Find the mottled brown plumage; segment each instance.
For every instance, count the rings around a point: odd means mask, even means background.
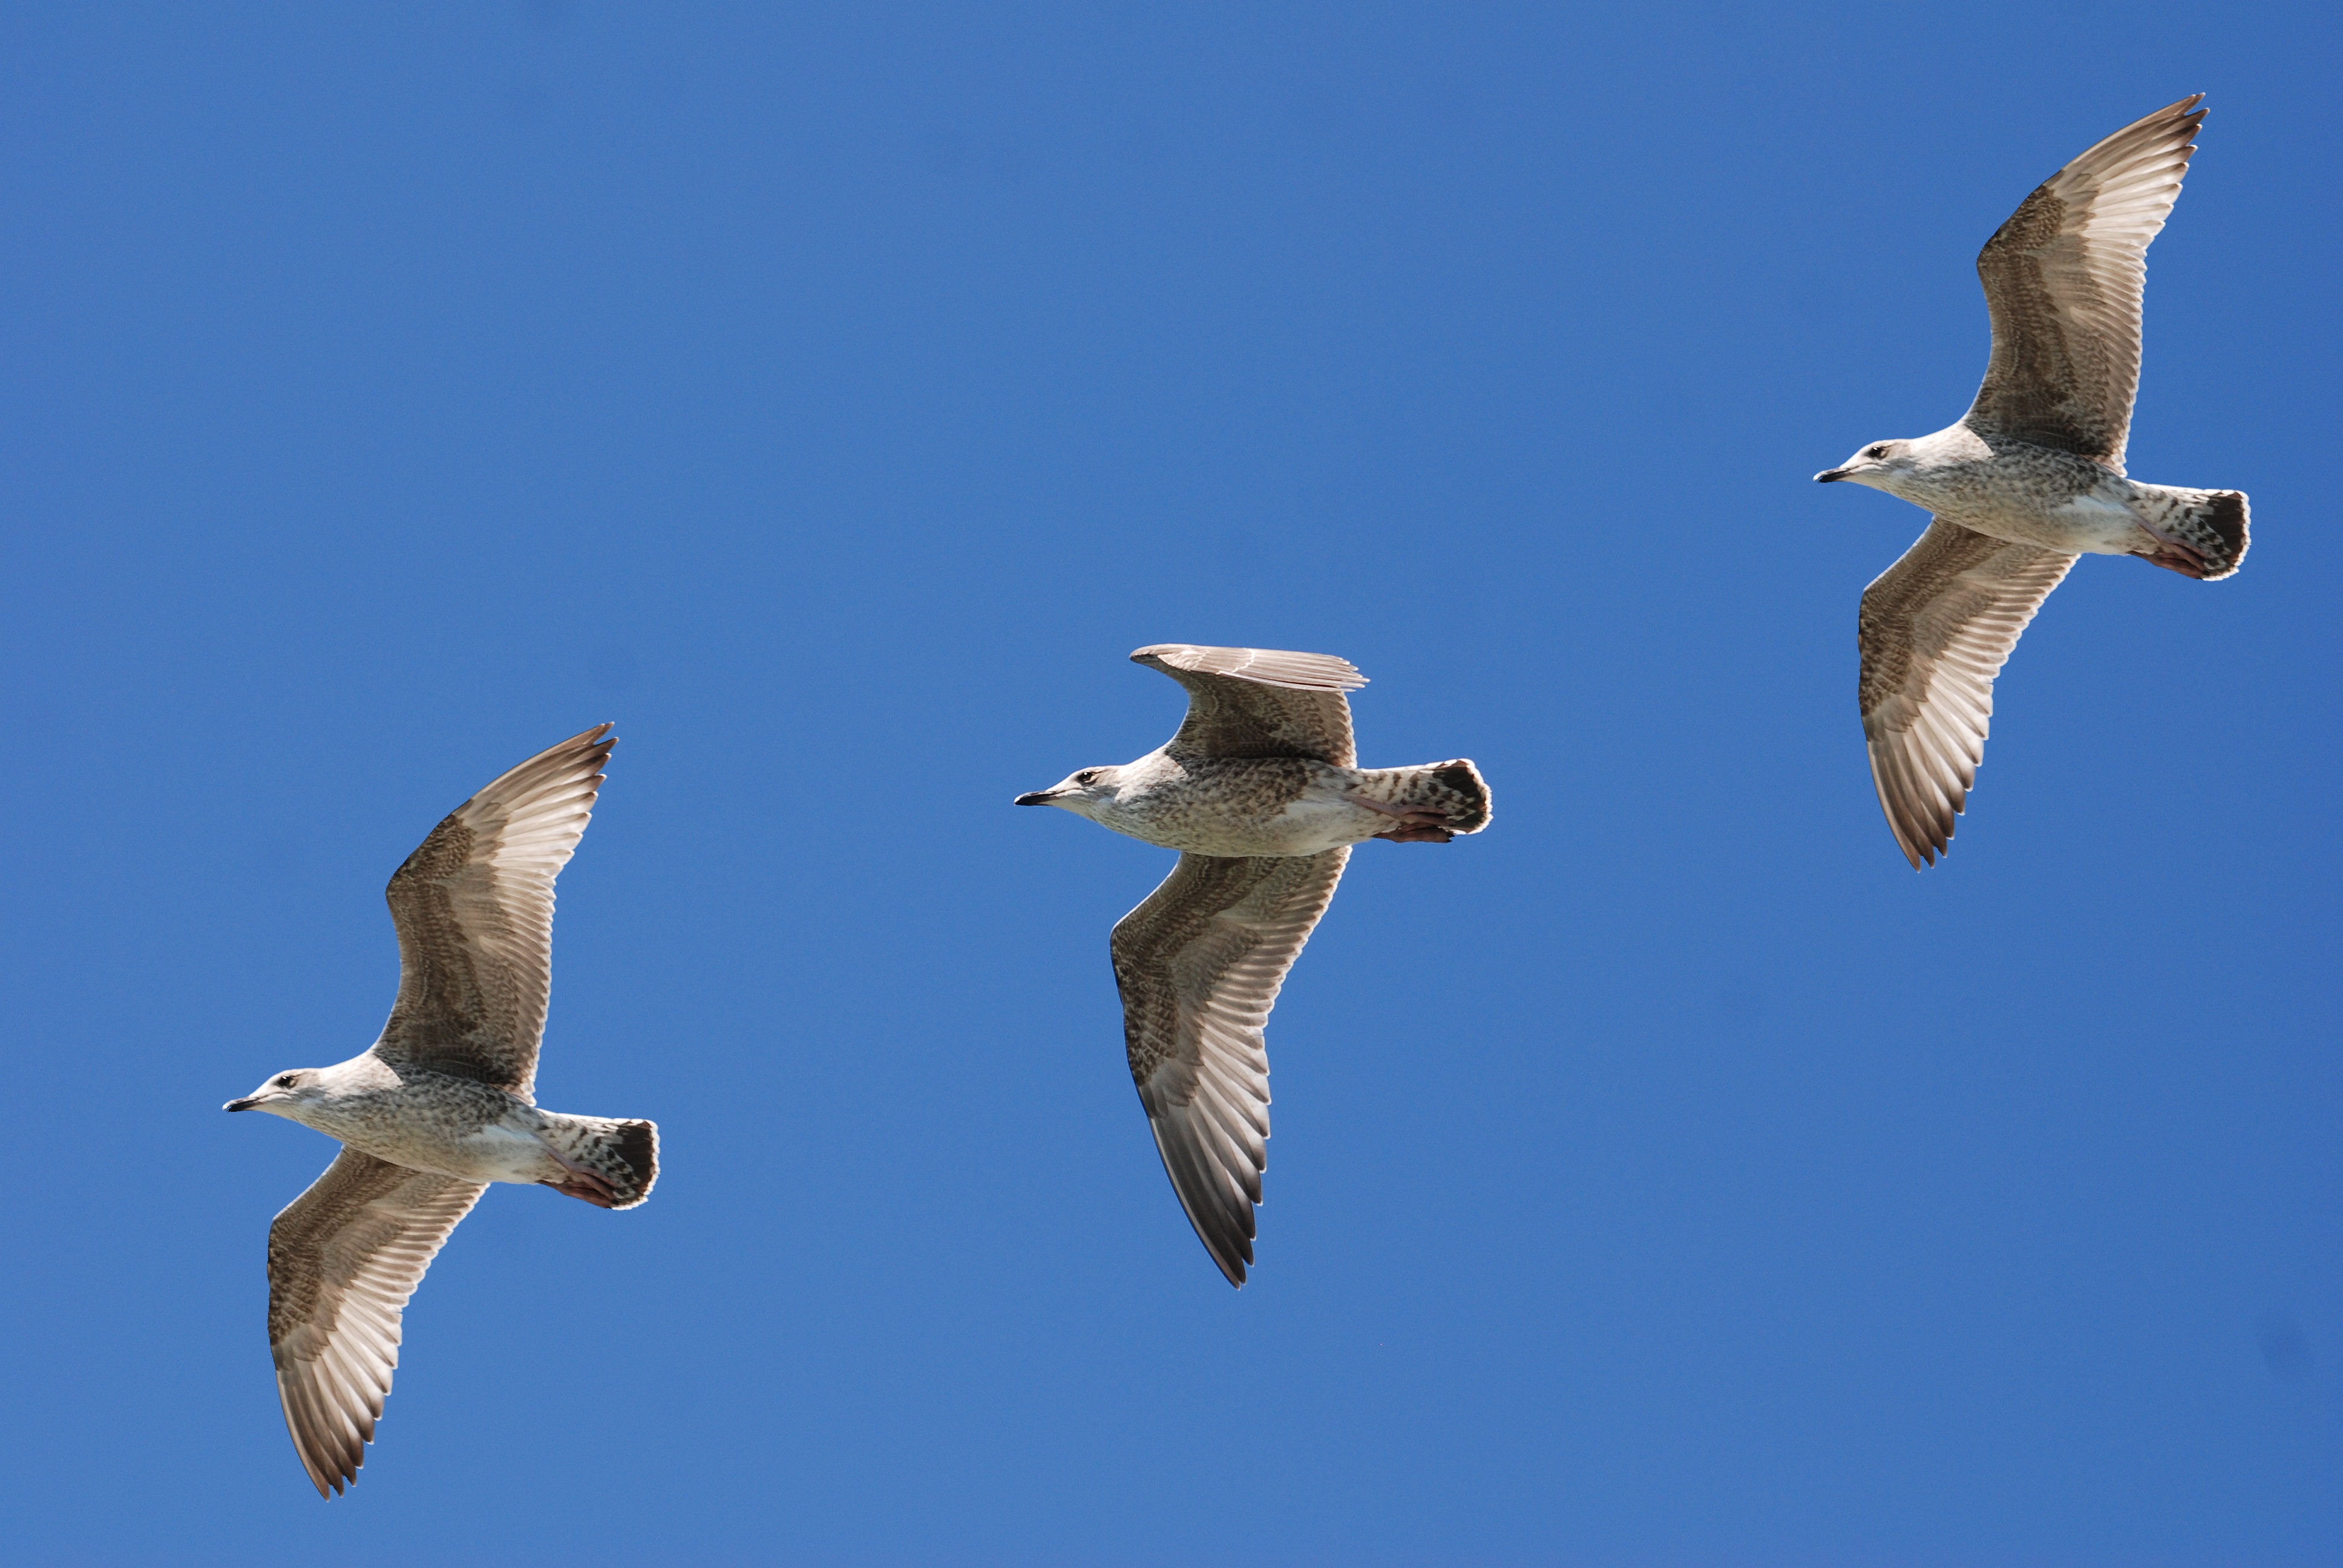
[[[1342,847],[1306,857],[1228,858],[1182,854],[1169,879],[1112,929],[1110,950],[1124,1014],[1128,1062],[1168,1174],[1202,1242],[1232,1282],[1242,1285],[1250,1262],[1270,1125],[1264,1025],[1283,980],[1334,891],[1351,852]]]
[[[1332,897],[1353,846],[1370,838],[1440,842],[1483,829],[1491,816],[1488,789],[1468,759],[1389,769],[1357,769],[1347,698],[1365,678],[1340,658],[1272,650],[1159,644],[1131,657],[1177,679],[1190,694],[1189,713],[1171,742],[1131,765],[1081,769],[1054,789],[1019,797],[1019,804],[1056,805],[1145,841],[1183,851],[1167,880],[1114,928],[1110,946],[1125,1013],[1127,1059],[1167,1171],[1199,1237],[1232,1284],[1242,1286],[1250,1265],[1269,1127],[1264,1024],[1284,978]]]
[[[1993,347],[1986,377],[1964,422],[1983,435],[2087,457],[2121,474],[2139,372],[2146,251],[2172,209],[2206,113],[2197,94],[2132,124],[2086,150],[2033,192],[1980,252],[1977,267],[1992,320]]]
[[[657,1178],[657,1131],[650,1122],[567,1115],[538,1109],[531,1090],[548,1000],[554,881],[586,828],[612,744],[605,725],[570,739],[500,776],[444,819],[394,875],[387,892],[403,958],[398,995],[381,1037],[367,1053],[328,1068],[281,1073],[227,1110],[264,1110],[324,1131],[345,1145],[327,1171],[270,1229],[268,1328],[282,1405],[302,1463],[322,1496],[354,1482],[392,1383],[404,1306],[441,1244],[491,1181],[543,1183],[602,1208],[631,1208],[647,1199]]]
[[[602,767],[615,744],[605,725],[531,759],[498,779],[443,820],[395,873],[386,891],[402,954],[400,990],[375,1052],[387,1062],[480,1080],[525,1097],[530,1093],[549,992],[553,884],[588,821]]]
[[[1164,751],[1177,759],[1301,758],[1346,769],[1355,764],[1355,748],[1346,693],[1367,683],[1349,661],[1334,657],[1257,649],[1161,645],[1134,651],[1131,660],[1162,671],[1189,691],[1190,711]]]
[[[486,1185],[399,1166],[346,1147],[317,1181],[275,1219],[270,1230],[268,1332],[284,1414],[305,1468],[321,1494],[354,1481],[383,1411],[397,1360],[403,1308],[447,1236],[482,1194]]]
[[[1993,351],[1981,388],[1960,423],[1926,437],[1874,444],[1817,479],[1855,481],[1893,493],[1935,514],[1921,539],[1865,593],[1859,621],[1860,701],[1875,785],[1898,845],[1916,869],[1946,849],[1979,763],[1989,724],[1992,682],[2027,621],[2080,553],[2131,555],[2194,578],[2221,578],[2236,571],[2248,547],[2248,506],[2242,493],[2148,485],[2128,479],[2123,468],[2139,367],[2145,252],[2174,205],[2204,115],[2200,95],[2172,104],[2093,146],[2037,188],[1986,244],[1977,263],[1993,325]]]
[[[1859,613],[1860,704],[1876,789],[1899,846],[1916,864],[1945,849],[1974,780],[1989,725],[1992,684],[2025,627],[2077,557],[2001,540],[1936,518],[1910,551],[1864,592]]]

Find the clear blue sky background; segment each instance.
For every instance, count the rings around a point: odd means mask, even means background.
[[[2337,1053],[2338,25],[2331,6],[625,6],[27,5],[0,19],[0,644],[10,1156],[0,1514],[27,1560],[1032,1563],[2316,1563],[2343,1555],[2343,1085]],[[623,736],[595,824],[562,882],[545,1101],[660,1121],[667,1171],[649,1207],[615,1217],[536,1190],[493,1190],[424,1283],[382,1439],[350,1498],[318,1502],[282,1430],[263,1332],[265,1228],[332,1152],[313,1132],[216,1109],[277,1069],[340,1060],[372,1040],[396,975],[382,883],[439,816],[507,765],[604,718]],[[1874,804],[1854,706],[1855,598],[1918,531],[1912,508],[1807,478],[1867,440],[1936,429],[1966,406],[1987,347],[1972,256],[2032,186],[2098,136],[2194,89],[2213,106],[2189,187],[2153,254],[2136,474],[2252,493],[2253,557],[2227,584],[2087,559],[2018,649],[1974,808],[1945,867],[1908,871]],[[1365,848],[1271,1029],[1277,1121],[1255,1281],[1231,1292],[1179,1214],[1125,1073],[1104,936],[1172,857],[1010,798],[1168,736],[1180,694],[1122,656],[1158,639],[1337,651],[1376,678],[1354,705],[1371,763],[1475,757],[1497,795],[1494,829],[1451,848]]]

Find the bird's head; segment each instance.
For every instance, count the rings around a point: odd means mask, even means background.
[[[1117,766],[1085,768],[1050,789],[1018,796],[1013,803],[1021,806],[1055,806],[1086,816],[1092,816],[1099,806],[1112,800],[1119,789],[1122,769]]]
[[[223,1109],[228,1111],[259,1111],[299,1120],[301,1111],[323,1099],[326,1091],[321,1071],[314,1070],[283,1071],[268,1079],[250,1095],[226,1102]]]
[[[1892,491],[1897,480],[1909,475],[1916,466],[1911,440],[1887,440],[1866,445],[1842,466],[1818,473],[1814,477],[1817,483],[1850,481]]]

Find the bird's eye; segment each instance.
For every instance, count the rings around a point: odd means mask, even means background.
[[[279,1076],[276,1081],[278,1087],[288,1089],[295,1086],[297,1080],[296,1074],[287,1072]]]
[[[1099,777],[1098,769],[1082,770],[1075,776],[1075,782],[1080,785],[1086,786],[1095,783]]]
[[[1867,458],[1877,459],[1885,457],[1888,453],[1888,447],[1883,443],[1867,448],[1865,455]]]

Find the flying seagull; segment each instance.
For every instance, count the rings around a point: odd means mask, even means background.
[[[1284,978],[1333,894],[1353,845],[1373,839],[1440,843],[1485,828],[1492,811],[1488,789],[1470,759],[1376,770],[1358,769],[1346,693],[1366,683],[1353,665],[1334,656],[1250,648],[1160,644],[1130,656],[1186,687],[1190,709],[1177,734],[1161,748],[1128,765],[1083,769],[1051,789],[1017,797],[1015,804],[1058,806],[1111,829],[1182,853],[1169,878],[1112,929],[1110,952],[1123,1005],[1128,1061],[1169,1177],[1199,1237],[1232,1285],[1242,1287],[1251,1262],[1269,1128],[1264,1024]]]
[[[553,883],[583,834],[614,739],[607,723],[574,737],[504,773],[444,819],[397,871],[386,890],[402,955],[399,991],[380,1039],[363,1054],[331,1067],[280,1072],[225,1110],[268,1111],[320,1131],[344,1144],[329,1169],[272,1222],[268,1247],[269,1332],[282,1407],[301,1462],[322,1497],[354,1482],[393,1382],[403,1309],[435,1254],[491,1181],[543,1184],[603,1209],[630,1209],[649,1197],[658,1171],[655,1124],[554,1113],[537,1109],[531,1091],[548,998]]]
[[[2199,94],[2163,108],[2093,146],[2036,189],[1987,243],[1978,259],[1994,337],[1986,379],[1961,421],[1928,437],[1873,443],[1816,481],[1851,481],[1891,492],[1936,514],[1918,541],[1862,595],[1859,698],[1873,776],[1890,828],[1916,870],[1948,849],[1987,735],[1992,683],[2028,621],[2080,554],[2132,555],[2189,578],[2215,580],[2235,573],[2247,550],[2248,503],[2244,493],[2145,485],[2125,477],[2125,449],[2138,375],[2145,252],[2173,208],[2204,113]]]

